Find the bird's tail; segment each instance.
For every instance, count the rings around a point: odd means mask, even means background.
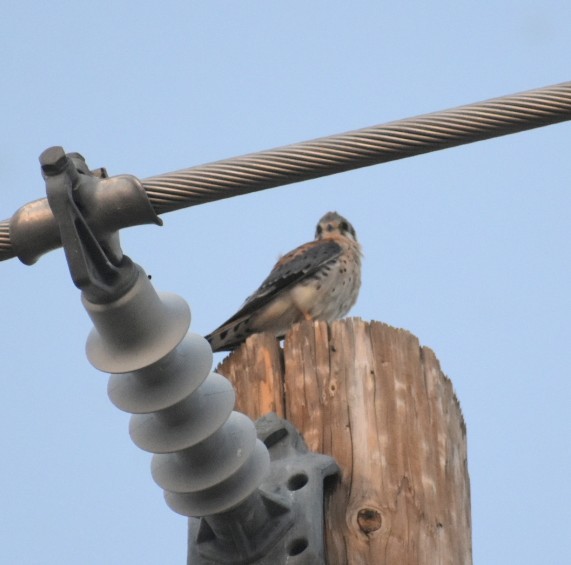
[[[252,332],[247,323],[247,317],[246,317],[223,324],[205,337],[210,344],[214,352],[223,351],[231,351],[238,347]]]

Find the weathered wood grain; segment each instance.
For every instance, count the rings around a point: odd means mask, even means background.
[[[366,323],[359,319],[345,319],[328,324],[321,322],[307,322],[294,326],[286,338],[283,351],[270,335],[253,336],[218,369],[235,383],[238,395],[238,409],[255,419],[271,410],[283,414],[300,430],[311,449],[332,455],[342,470],[341,480],[327,499],[326,520],[326,545],[329,565],[468,565],[472,563],[469,477],[467,469],[466,430],[461,411],[450,381],[442,372],[434,353],[421,345],[411,333],[378,322]]]
[[[224,360],[217,369],[219,373],[227,377],[232,383],[236,391],[236,409],[248,415],[254,420],[265,414],[272,412],[277,413],[280,417],[284,417],[283,355],[278,342],[274,337],[268,334],[254,334],[243,345]]]

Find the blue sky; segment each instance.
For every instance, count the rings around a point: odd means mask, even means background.
[[[481,565],[559,563],[568,558],[571,528],[570,373],[568,360],[570,329],[570,123],[546,128],[179,211],[162,217],[166,225],[133,228],[122,233],[123,250],[152,274],[157,289],[181,294],[191,304],[194,332],[207,333],[230,315],[264,278],[278,256],[311,238],[318,218],[327,210],[337,210],[353,222],[365,251],[362,292],[351,314],[408,329],[434,350],[459,397],[467,425],[473,516],[474,562]],[[106,166],[110,174],[130,173],[142,177],[569,80],[571,4],[563,0],[451,2],[260,2],[32,2],[24,0],[4,7],[0,25],[2,135],[0,139],[1,217],[9,217],[20,205],[45,195],[37,156],[52,144],[82,153],[92,168]],[[28,267],[14,260],[1,264],[2,464],[0,471],[0,562],[26,564],[126,564],[185,563],[186,520],[169,510],[149,473],[150,456],[130,443],[127,414],[119,412],[106,397],[107,377],[88,365],[83,348],[91,326],[69,277],[61,250]]]

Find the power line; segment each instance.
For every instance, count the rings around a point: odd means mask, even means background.
[[[142,183],[154,209],[159,214],[191,206],[372,165],[557,123],[571,119],[571,81],[442,111],[330,136],[202,165],[145,179]],[[10,241],[9,219],[0,223],[0,261],[15,256]]]

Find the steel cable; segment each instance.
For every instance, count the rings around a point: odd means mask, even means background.
[[[166,212],[234,196],[412,156],[565,121],[571,119],[571,81],[560,84],[424,115],[326,137],[176,171],[145,179],[142,183],[156,212],[160,214]],[[0,222],[0,261],[14,256],[10,243],[9,220]]]

